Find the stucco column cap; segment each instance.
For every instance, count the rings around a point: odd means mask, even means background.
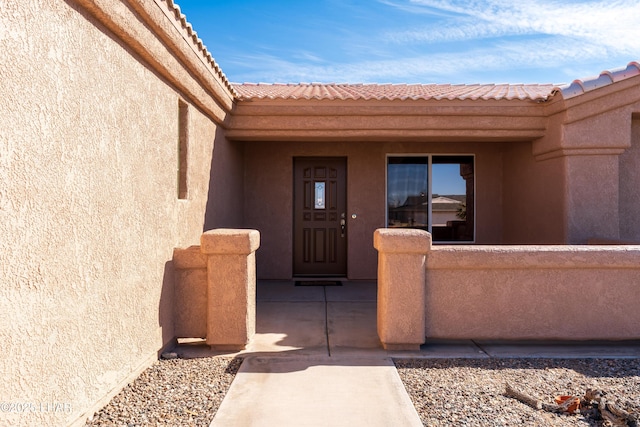
[[[381,228],[374,231],[374,246],[379,252],[392,253],[408,253],[425,254],[431,250],[432,238],[431,234],[426,231],[418,229],[403,229]]]
[[[203,254],[250,254],[258,249],[260,242],[260,236],[259,231],[247,229],[226,229],[222,228],[207,231],[202,234],[201,239],[201,250]]]

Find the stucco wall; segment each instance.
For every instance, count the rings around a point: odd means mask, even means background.
[[[504,202],[503,206],[504,230],[503,244],[556,244],[563,243],[565,223],[564,216],[564,164],[562,158],[555,158],[538,161],[532,156],[532,147],[530,141],[505,145],[503,183],[504,181]]]
[[[425,319],[427,338],[467,339],[515,339],[606,340],[635,339],[640,338],[640,314],[636,308],[640,301],[637,289],[640,282],[640,246],[515,246],[433,246],[426,256]]]
[[[375,277],[375,266],[366,264],[367,254],[356,253],[351,238],[368,234],[368,246],[361,245],[360,251],[366,253],[373,251],[370,244],[373,231],[384,223],[384,216],[371,215],[375,202],[370,197],[369,185],[378,188],[384,188],[384,174],[381,181],[363,182],[366,177],[361,175],[363,165],[349,155],[360,150],[352,144],[340,143],[321,144],[313,143],[264,143],[246,143],[244,150],[245,154],[245,174],[244,223],[245,227],[258,229],[261,234],[261,246],[256,255],[258,279],[277,279],[290,278],[292,273],[293,205],[293,156],[330,156],[349,157],[347,175],[348,186],[347,221],[349,239],[348,252],[349,261],[348,274],[353,278],[366,278]],[[360,193],[352,193],[351,186],[358,184],[365,190]],[[378,196],[379,204],[384,204],[384,193]],[[353,212],[359,216],[356,220],[350,219]]]
[[[210,168],[211,172],[204,223],[204,231],[216,228],[237,228],[243,225],[243,209],[244,202],[243,195],[244,189],[243,156],[242,143],[227,141],[223,129],[218,128],[215,135],[215,144],[212,155]]]
[[[640,200],[640,115],[633,116],[631,134],[631,147],[619,157],[619,208],[620,238],[624,240],[628,240],[636,242],[640,242]]]
[[[361,142],[244,142],[245,164],[244,227],[258,229],[261,233],[261,246],[256,255],[258,277],[262,279],[289,279],[292,273],[293,175],[293,156],[342,156],[348,158],[347,191],[348,274],[350,279],[376,279],[377,255],[372,245],[372,240],[375,229],[385,226],[385,184],[386,154],[399,153],[425,154],[440,153],[476,154],[476,218],[478,243],[502,243],[502,143],[449,143],[377,142]]]
[[[189,194],[187,201],[177,199],[178,100],[181,95],[85,12],[61,1],[28,0],[3,2],[0,8],[1,93],[0,159],[0,301],[3,360],[0,369],[2,402],[63,403],[64,411],[0,412],[1,425],[64,425],[74,421],[157,358],[157,351],[174,337],[171,318],[173,273],[170,262],[173,248],[197,243],[202,232],[216,124],[190,105],[188,172]]]
[[[615,239],[619,238],[619,159],[617,155],[608,155],[575,156],[567,156],[563,158],[565,164],[566,176],[565,180],[566,184],[567,234],[567,244],[586,244],[590,238],[606,238]]]

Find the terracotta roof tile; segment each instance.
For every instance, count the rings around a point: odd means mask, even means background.
[[[600,73],[600,75],[584,79],[579,79],[575,80],[570,84],[554,88],[554,92],[561,92],[564,99],[568,99],[581,95],[592,90],[635,76],[640,75],[640,64],[637,62],[630,62],[626,67],[610,70],[611,71],[606,70]]]
[[[509,100],[516,99],[523,100],[544,101],[551,96],[554,86],[550,84],[517,84],[513,85],[503,84],[491,84],[456,85],[444,84],[361,84],[311,83],[289,84],[243,83],[245,84],[233,84],[241,100],[256,99],[316,99],[339,100],[368,100],[372,99],[383,100],[426,100],[431,99],[440,100],[489,99],[500,100],[505,99]]]
[[[230,83],[225,75],[193,28],[191,24],[187,20],[186,16],[182,14],[179,6],[172,0],[159,0],[165,2],[169,11],[173,13],[176,26],[182,29],[184,38],[192,43],[194,49],[201,55],[203,60],[211,67],[214,74],[218,76],[226,88],[231,92],[234,97],[239,96],[235,91],[234,86]]]
[[[233,84],[240,100],[259,99],[292,99],[367,100],[371,99],[384,100],[426,100],[430,99],[439,100],[478,100],[528,100],[540,102],[547,100],[559,92],[565,100],[590,91],[640,74],[640,63],[631,61],[626,67],[603,72],[598,76],[574,81],[569,85],[556,86],[549,84],[474,84],[462,85],[440,84],[356,84],[316,83],[282,84],[253,83]]]

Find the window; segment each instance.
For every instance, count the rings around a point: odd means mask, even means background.
[[[189,115],[188,104],[179,99],[178,106],[178,199],[188,199],[188,189],[187,185],[188,175],[188,143],[189,135],[188,131],[189,119]]]
[[[387,226],[391,228],[419,228],[431,232],[434,241],[448,242],[463,241],[470,242],[474,240],[474,157],[470,155],[417,155],[413,156],[389,156],[387,162]]]

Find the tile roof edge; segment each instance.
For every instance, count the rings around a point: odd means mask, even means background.
[[[195,51],[199,53],[206,64],[210,66],[214,74],[220,79],[227,90],[229,90],[233,97],[237,99],[239,96],[235,89],[200,38],[198,37],[197,33],[192,26],[187,20],[185,15],[181,12],[179,5],[173,0],[158,0],[158,1],[166,4],[169,12],[173,13],[174,19],[177,27],[182,29],[186,40],[190,40]]]
[[[560,92],[564,99],[570,99],[601,87],[607,86],[612,84],[635,76],[640,75],[640,63],[633,61],[628,63],[626,67],[622,67],[610,70],[602,71],[598,76],[594,76],[583,79],[576,79],[571,83],[554,87],[552,94]]]
[[[627,66],[603,71],[599,75],[581,79],[577,79],[568,84],[558,85],[553,86],[549,94],[546,98],[537,99],[520,96],[515,99],[530,99],[540,102],[548,101],[559,93],[565,99],[569,99],[602,87],[640,75],[640,63],[637,61],[630,61]],[[436,83],[432,84],[387,83],[383,84],[377,83],[305,83],[301,82],[299,83],[231,83],[232,86],[236,85],[257,86],[263,85],[266,86],[311,86],[315,85],[322,86],[410,86],[414,85],[457,86],[495,86],[504,84],[481,84],[477,83],[471,84],[453,84],[449,83],[443,84]],[[541,86],[545,84],[521,84],[507,83],[506,86]],[[460,99],[462,98],[439,95],[431,97],[433,99]],[[239,99],[264,98],[268,96],[239,96]],[[400,99],[417,99],[421,97],[406,96]],[[480,97],[480,99],[498,99],[493,97]],[[286,99],[286,96],[277,96],[268,98],[279,98]],[[382,96],[377,99],[388,99],[388,97]],[[465,99],[475,99],[467,95]]]
[[[469,100],[494,100],[498,101],[505,100],[533,101],[538,103],[547,101],[552,95],[553,84],[474,84],[470,85],[462,84],[390,84],[336,84],[332,83],[322,84],[298,83],[255,83],[251,82],[239,83],[232,82],[232,85],[236,85],[239,96],[238,100],[244,101],[253,100],[313,100],[387,100],[391,101],[398,100]],[[453,93],[449,90],[439,93],[428,94],[420,93],[388,94],[382,92],[378,93],[359,93],[357,88],[377,87],[385,89],[391,86],[404,88],[419,86],[425,87],[452,88],[466,87],[472,90],[468,93],[462,94]],[[498,86],[514,86],[525,89],[518,95],[510,96],[503,94],[482,93],[482,88],[494,88]],[[326,92],[318,93],[314,91],[305,93],[304,90],[317,87],[330,88],[355,89],[355,91],[347,91],[341,94]],[[544,87],[546,93],[531,94],[525,88],[529,87],[538,88]],[[268,90],[261,91],[261,87]],[[300,88],[304,91],[295,91]],[[276,89],[274,92],[268,89]]]

